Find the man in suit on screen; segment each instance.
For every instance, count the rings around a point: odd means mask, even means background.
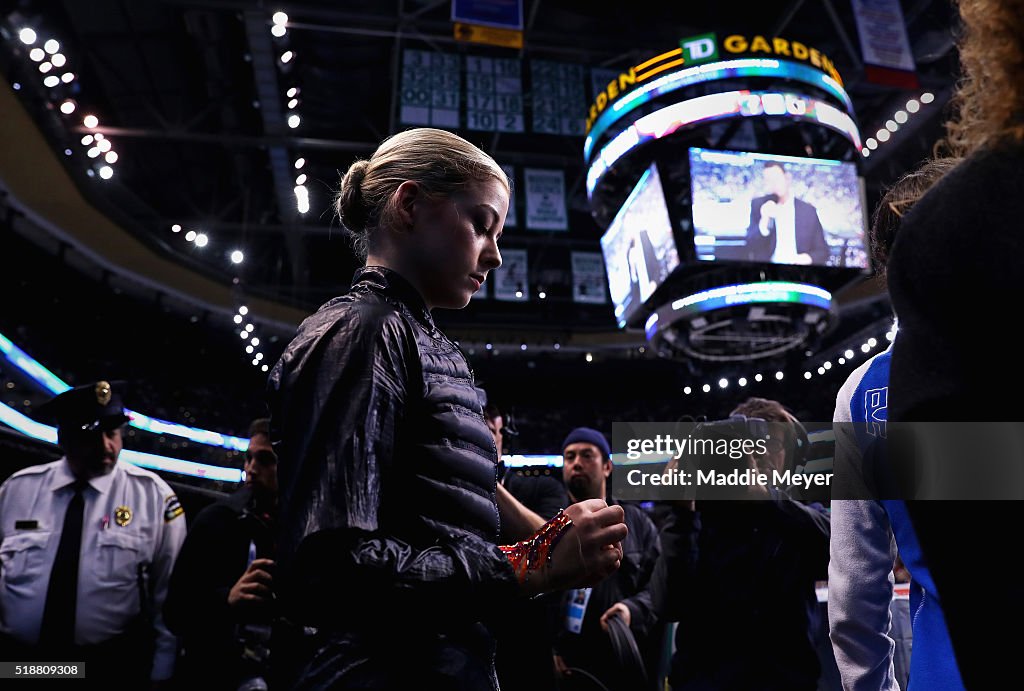
[[[751,261],[787,264],[824,265],[831,255],[816,208],[811,204],[795,197],[792,191],[792,179],[782,163],[771,161],[766,163],[762,171],[762,178],[768,194],[754,198],[751,203],[750,220],[746,237],[747,258]]]

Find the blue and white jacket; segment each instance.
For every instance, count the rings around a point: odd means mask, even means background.
[[[898,550],[912,577],[910,597],[913,637],[909,690],[964,690],[936,588],[925,561],[903,500],[835,500],[831,510],[832,525],[829,574],[829,605],[830,635],[845,691],[898,691],[893,669],[894,642],[890,637],[890,606],[894,581],[892,568]],[[861,423],[865,425],[836,425],[836,453],[862,454],[874,437],[885,437],[891,347],[855,369],[838,394],[834,421]]]

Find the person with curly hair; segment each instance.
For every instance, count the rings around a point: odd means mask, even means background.
[[[941,149],[964,160],[926,193],[903,219],[888,267],[890,295],[901,325],[892,352],[888,405],[888,423],[1024,421],[1024,371],[1017,364],[1021,346],[1007,331],[1013,305],[1021,298],[1020,276],[1024,267],[1024,28],[1024,0],[960,0],[962,78],[954,97],[955,112]],[[1000,611],[994,618],[977,587],[977,565],[991,562],[1019,540],[1020,503],[1012,501],[908,502],[909,514],[942,605],[963,681],[967,688],[991,688],[1013,678],[1022,638],[1018,623],[1024,619],[1024,583],[1017,577],[1002,578],[993,596]],[[1018,498],[1024,489],[997,477],[999,491]],[[972,467],[987,458],[958,457],[950,468]],[[935,468],[935,457],[928,457],[929,468]]]

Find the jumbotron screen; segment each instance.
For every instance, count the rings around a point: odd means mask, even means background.
[[[642,305],[668,277],[680,262],[661,181],[656,167],[653,163],[640,179],[601,239],[601,244],[607,270],[610,292],[618,322],[621,327],[639,310]]]
[[[857,268],[868,269],[868,257],[865,247],[865,206],[863,188],[854,164],[833,160],[689,148],[694,238],[697,259],[705,261],[743,261],[763,263]]]

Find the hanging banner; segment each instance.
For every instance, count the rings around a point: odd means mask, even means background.
[[[524,171],[526,201],[526,227],[530,229],[543,230],[568,230],[568,221],[564,185],[564,173],[559,170],[551,170],[527,168]]]
[[[572,251],[571,258],[573,285],[573,301],[579,303],[602,304],[606,303],[606,288],[607,284],[602,254],[598,252],[582,252]]]
[[[851,0],[858,31],[867,80],[875,83],[915,90],[919,86],[912,52],[907,34],[906,25],[899,0]]]
[[[502,257],[502,266],[492,272],[493,278],[494,298],[503,301],[525,301],[529,299],[528,269],[527,260],[527,250],[521,249],[505,249],[501,251]]]
[[[510,199],[509,207],[505,222],[505,228],[518,227],[516,208],[517,187],[515,177],[514,167],[509,165],[500,165],[511,183],[512,192]]]

